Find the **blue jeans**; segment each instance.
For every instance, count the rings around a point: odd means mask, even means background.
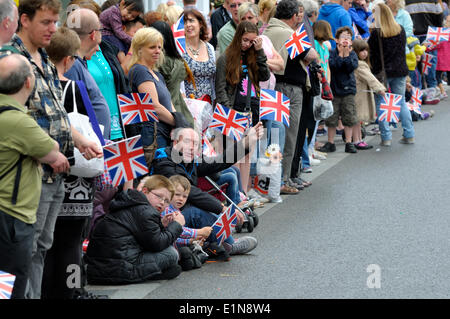
[[[283,123],[271,120],[267,120],[265,124],[265,128],[267,129],[267,143],[268,145],[273,144],[278,144],[280,148],[281,153],[283,153],[284,149],[286,132],[286,129]]]
[[[412,121],[411,114],[406,104],[404,94],[405,96],[406,84],[406,77],[397,77],[395,78],[387,78],[388,85],[391,90],[391,92],[402,96],[401,105],[400,116],[400,120],[402,124],[403,132],[403,137],[407,138],[411,138],[415,136],[414,127]],[[390,129],[389,123],[385,121],[384,122],[378,121],[382,141],[388,140],[392,140],[392,133]],[[376,108],[378,116],[380,113],[380,106],[382,98],[379,94],[375,94]]]
[[[227,168],[220,173],[220,177],[216,180],[216,184],[221,185],[227,183],[228,185],[225,193],[236,205],[240,203],[239,184],[238,178],[236,173],[234,169],[230,168]]]
[[[428,88],[433,88],[437,86],[436,74],[437,58],[437,50],[432,51],[428,52],[429,55],[430,53],[433,57],[431,61],[431,66],[429,70],[428,69],[428,73],[425,77],[426,82]],[[418,36],[418,40],[419,39],[421,43],[426,39],[426,36]]]
[[[309,145],[307,139],[307,137],[305,137],[305,141],[303,147],[301,156],[302,162],[302,167],[304,168],[309,167],[311,166],[309,158],[308,149],[309,149]]]
[[[413,71],[409,71],[409,75],[411,79],[411,85],[419,89],[422,89],[422,82],[421,75],[417,68]]]
[[[208,212],[194,206],[188,206],[181,211],[185,219],[185,227],[187,227],[195,229],[199,229],[204,227],[211,226],[215,223],[218,217],[217,215]],[[217,241],[216,234],[213,230],[210,235],[206,241],[210,242]],[[232,236],[231,236],[224,241],[231,245],[235,242]]]

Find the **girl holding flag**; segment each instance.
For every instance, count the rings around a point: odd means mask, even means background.
[[[234,38],[226,50],[219,58],[217,62],[216,83],[216,102],[239,112],[250,112],[253,126],[259,122],[259,105],[260,81],[267,81],[270,77],[270,70],[267,64],[267,58],[264,52],[262,39],[259,35],[258,29],[255,24],[248,21],[243,21],[238,26]],[[249,154],[238,166],[241,172],[242,183],[244,191],[248,191],[250,171]]]

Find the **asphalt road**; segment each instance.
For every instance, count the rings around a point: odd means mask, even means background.
[[[115,287],[89,287],[94,292],[102,291],[114,298],[186,299],[195,298],[268,298],[272,299],[333,298],[450,298],[450,257],[449,253],[450,203],[449,191],[450,187],[450,101],[443,101],[434,106],[424,106],[425,110],[434,109],[436,114],[433,118],[426,121],[415,122],[416,142],[413,146],[400,144],[401,128],[393,132],[392,148],[378,146],[379,136],[370,138],[368,143],[375,146],[372,150],[360,151],[356,154],[345,154],[343,142],[337,139],[337,151],[305,178],[313,178],[313,185],[296,195],[285,196],[284,201],[263,212],[258,227],[250,234],[258,239],[259,245],[252,253],[242,256],[234,256],[231,261],[204,265],[201,269],[184,272],[174,280]],[[369,289],[368,282],[379,284]]]

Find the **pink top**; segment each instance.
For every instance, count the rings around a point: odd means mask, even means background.
[[[444,42],[440,42],[437,46],[437,63],[436,70],[439,71],[450,71],[450,41],[446,41]]]
[[[273,58],[273,45],[271,41],[267,36],[263,35],[261,35],[262,41],[263,39],[262,46],[265,54],[268,60]],[[260,88],[263,89],[269,89],[274,90],[276,82],[276,80],[275,76],[271,70],[270,75],[271,73],[269,80],[262,82],[260,82]]]

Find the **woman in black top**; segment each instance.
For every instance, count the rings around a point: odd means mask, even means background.
[[[406,87],[406,76],[409,74],[406,62],[405,48],[406,44],[406,34],[404,29],[395,20],[391,11],[387,5],[381,3],[375,6],[375,23],[377,28],[373,29],[368,42],[370,50],[370,61],[373,74],[378,75],[383,73],[383,61],[386,80],[385,85],[389,88],[391,92],[402,96],[400,118],[403,130],[403,137],[400,142],[406,144],[414,143],[414,139],[415,133],[410,112],[407,106],[404,98]],[[381,146],[391,146],[392,134],[389,127],[389,123],[379,121],[379,126],[381,134]],[[375,96],[377,110],[377,114],[380,115],[380,104],[383,97],[377,94]],[[382,46],[380,49],[380,41]]]

